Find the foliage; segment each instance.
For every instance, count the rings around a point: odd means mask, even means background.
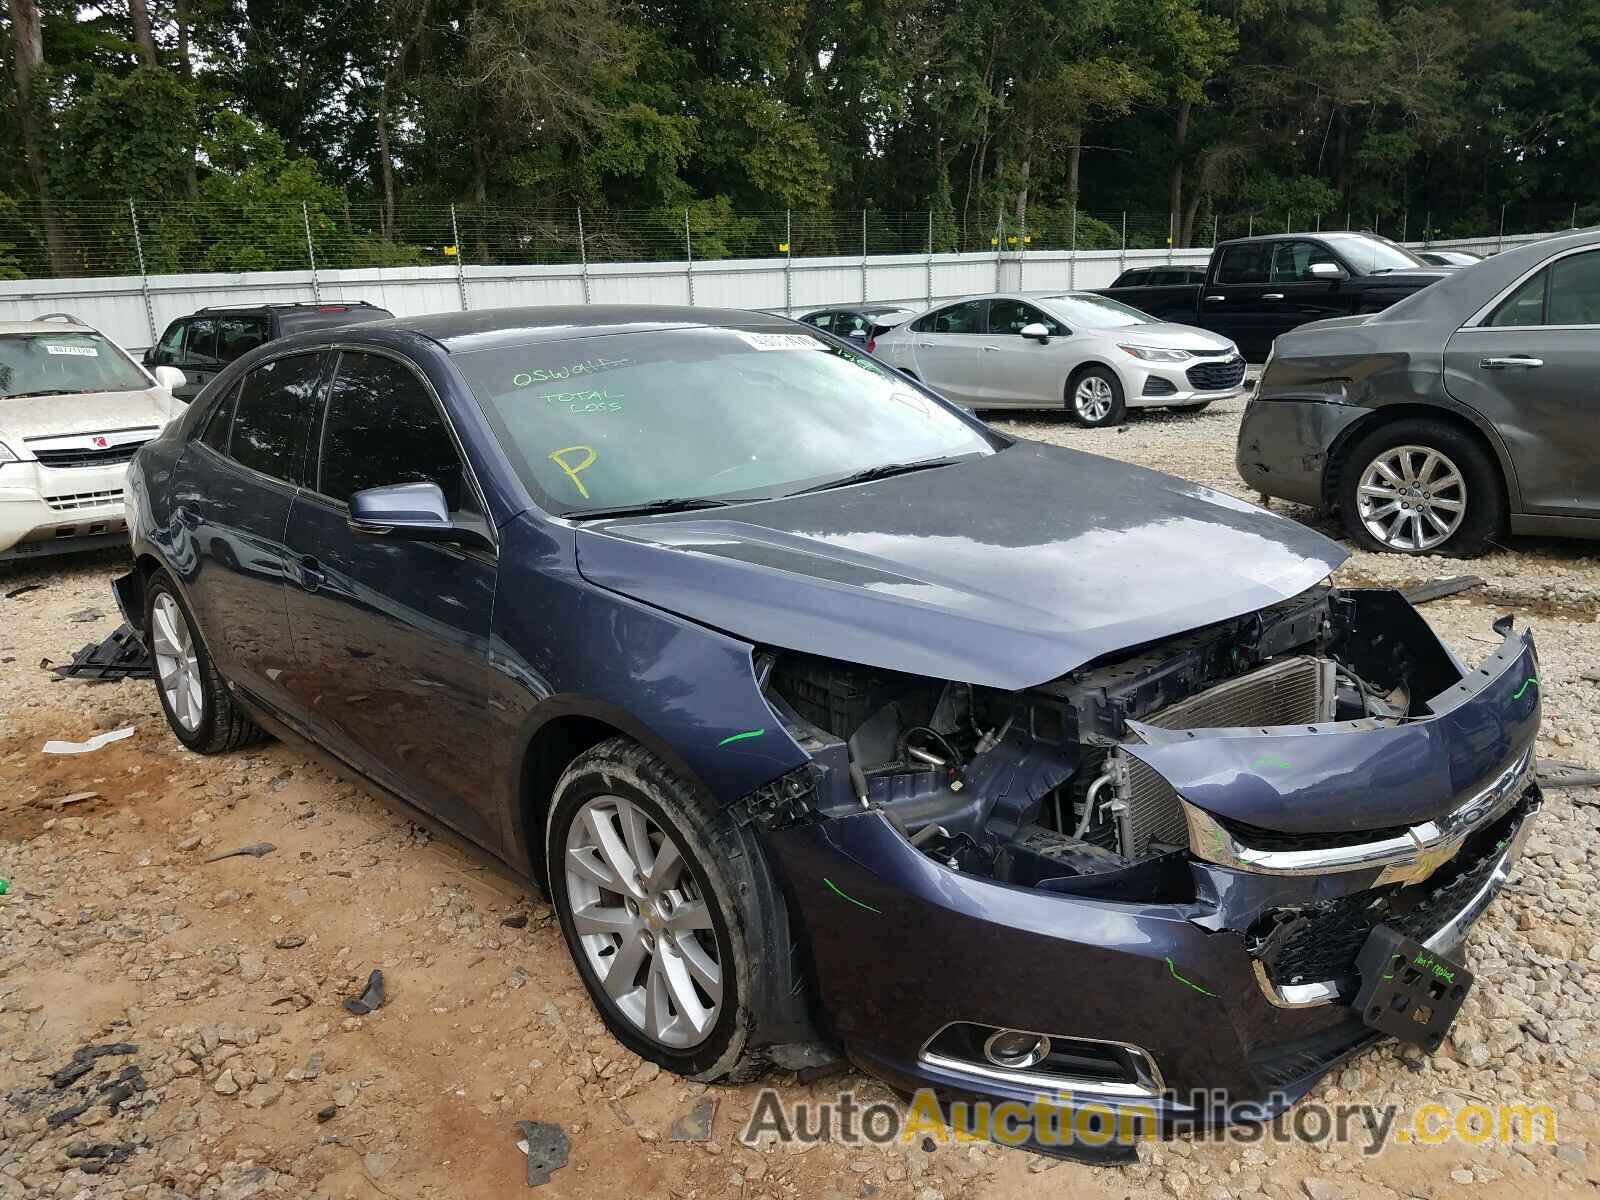
[[[476,262],[538,256],[573,262],[581,252],[570,216],[583,209],[591,258],[677,254],[686,210],[697,257],[775,253],[787,234],[796,253],[858,253],[863,209],[871,245],[882,250],[987,249],[999,223],[1031,245],[1120,245],[1121,225],[1087,218],[1129,211],[1132,244],[1188,243],[1216,226],[1343,221],[1431,235],[1525,229],[1599,217],[1587,184],[1600,152],[1600,0],[1008,0],[1003,6],[956,0],[414,0],[195,0],[154,8],[158,63],[146,66],[134,48],[128,8],[62,0],[15,0],[41,9],[45,61],[24,99],[10,86],[0,113],[0,211],[0,274],[126,270],[137,252],[122,210],[134,199],[151,269],[305,266],[307,225],[321,266],[444,261],[456,205],[463,253]],[[39,148],[33,166],[23,157],[24,128]]]

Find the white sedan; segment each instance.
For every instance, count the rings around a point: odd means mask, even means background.
[[[1246,363],[1233,341],[1199,328],[1164,322],[1109,298],[1084,291],[1049,295],[998,294],[964,299],[935,309],[878,336],[867,348],[952,401],[974,408],[1063,408],[1081,424],[1096,427],[1120,423],[1127,408],[1159,406],[1197,411],[1214,401],[1242,395]]]

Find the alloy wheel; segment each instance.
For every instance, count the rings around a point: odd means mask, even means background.
[[[1383,451],[1364,470],[1357,486],[1357,511],[1368,534],[1388,547],[1408,551],[1426,551],[1440,546],[1456,532],[1465,516],[1468,496],[1464,477],[1455,463],[1439,451],[1425,446],[1404,445]]]
[[[703,1043],[716,1025],[723,1001],[722,967],[710,910],[678,845],[645,810],[621,796],[601,795],[590,799],[574,814],[566,835],[565,880],[573,927],[584,957],[612,1006],[642,1034],[665,1047],[680,1051]]]
[[[187,733],[195,733],[205,716],[201,674],[196,651],[187,621],[173,596],[166,591],[155,596],[152,607],[152,650],[155,657],[158,682],[171,715]]]
[[[1074,405],[1079,415],[1087,422],[1099,422],[1105,420],[1113,407],[1114,397],[1110,383],[1099,375],[1087,375],[1078,382],[1074,390]]]

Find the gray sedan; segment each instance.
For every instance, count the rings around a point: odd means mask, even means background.
[[[1197,411],[1214,401],[1242,395],[1245,363],[1233,341],[1191,326],[1163,322],[1114,300],[1093,293],[1069,292],[1037,295],[999,294],[969,298],[936,308],[873,339],[867,348],[949,399],[972,408],[1063,408],[1082,425],[1094,427],[1120,423],[1127,408],[1159,406]]]
[[[1236,463],[1243,480],[1262,493],[1337,511],[1350,535],[1367,549],[1473,556],[1503,532],[1600,537],[1600,259],[1600,231],[1588,231],[1512,249],[1446,278],[1376,315],[1337,319],[1304,326],[1279,337],[1240,427]]]

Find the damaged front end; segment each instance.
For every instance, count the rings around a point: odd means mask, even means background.
[[[1508,876],[1540,802],[1531,767],[1540,710],[1532,636],[1500,623],[1501,645],[1476,669],[1461,665],[1398,592],[1322,586],[1260,611],[1088,664],[1044,685],[1014,692],[910,676],[778,650],[757,653],[758,678],[772,708],[811,763],[745,799],[744,816],[760,825],[804,925],[823,1008],[860,1065],[902,1085],[1019,1101],[1067,1091],[1076,1103],[1141,1104],[1165,1122],[1209,1121],[1219,1113],[1268,1115],[1299,1096],[1320,1074],[1388,1028],[1350,1007],[1361,992],[1360,954],[1380,926],[1440,955],[1451,954]]]

